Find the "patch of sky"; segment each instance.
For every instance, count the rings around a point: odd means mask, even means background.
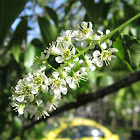
[[[11,26],[12,30],[15,30],[18,24],[20,23],[21,19],[19,18],[17,18]]]
[[[56,0],[55,2],[53,1],[48,4],[48,6],[55,9],[62,5],[62,4],[66,3],[66,0]]]
[[[94,0],[94,3],[99,3],[101,1],[99,0]]]

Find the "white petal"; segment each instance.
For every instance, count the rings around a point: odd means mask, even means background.
[[[110,30],[108,28],[106,31],[106,34],[109,34],[110,32]]]
[[[24,112],[23,113],[24,109],[22,108],[18,108],[18,111],[19,115],[23,114]]]
[[[73,89],[76,89],[76,84],[74,82],[70,82],[72,83],[69,83],[69,87]]]
[[[96,50],[93,52],[93,57],[98,57],[100,55],[100,51]]]
[[[78,30],[74,30],[72,33],[72,36],[76,36],[78,34]]]
[[[93,26],[91,22],[89,22],[89,28],[92,29],[92,25]]]
[[[47,66],[43,65],[41,67],[40,65],[40,70],[43,71],[47,68],[45,67]]]
[[[66,81],[68,84],[71,83],[72,79],[72,77],[68,76],[67,78],[66,76]]]
[[[80,70],[81,72],[85,72],[86,70],[86,68],[85,67],[81,67]]]
[[[103,32],[99,30],[97,32],[102,35],[103,35]]]
[[[33,94],[29,94],[29,99],[31,103],[34,99],[34,95]]]
[[[63,44],[64,48],[69,48],[69,43],[66,41],[64,41]]]
[[[40,71],[38,70],[34,70],[36,71],[33,71],[34,76],[35,76],[39,77],[40,75]]]
[[[96,67],[95,66],[91,66],[90,69],[91,71],[95,71]]]
[[[66,36],[70,36],[72,31],[70,30],[66,30],[65,34]]]
[[[45,114],[44,119],[45,117],[46,116],[51,116],[45,111],[43,111],[44,116]]]
[[[72,55],[74,55],[76,51],[74,47],[73,47],[71,51],[72,53]]]
[[[76,66],[75,63],[70,63],[70,67],[73,68]]]
[[[113,55],[109,56],[112,57],[109,59],[111,60],[111,58],[118,58],[117,57]]]
[[[85,57],[87,60],[91,58],[91,55],[86,53],[85,56]]]
[[[81,43],[81,47],[82,49],[87,48],[85,47],[89,44],[85,41],[82,41]]]
[[[110,52],[118,52],[118,49],[114,48],[110,48],[110,50],[109,48]]]
[[[49,85],[53,83],[51,82],[53,82],[51,78],[47,78],[49,79],[46,81],[45,80],[45,84]]]
[[[112,45],[112,41],[110,40],[109,39],[107,43],[109,47]]]
[[[58,56],[58,57],[55,58],[56,62],[61,63],[64,61],[63,57]]]
[[[65,94],[67,93],[67,88],[65,86],[61,86],[60,88],[62,93]]]
[[[57,43],[59,43],[63,41],[64,39],[61,37],[57,37]]]
[[[97,59],[96,64],[98,67],[102,67],[103,65],[103,61],[101,59]]]
[[[101,37],[99,35],[95,34],[94,37],[95,40],[99,40]]]
[[[37,94],[38,92],[38,87],[32,87],[31,90],[32,95],[33,94]]]
[[[85,61],[81,60],[79,60],[78,64],[80,65],[81,64]]]
[[[83,21],[81,24],[81,26],[83,29],[87,28],[87,22]]]
[[[46,73],[42,73],[41,76],[42,80],[44,81],[48,79],[46,75],[44,74]]]
[[[59,72],[53,72],[52,74],[54,78],[57,78],[59,76]]]
[[[42,89],[43,93],[44,92],[48,91],[48,86],[46,85],[41,85]]]
[[[101,47],[104,49],[108,48],[107,47],[107,46],[106,42],[105,42],[101,44]]]
[[[72,71],[71,70],[71,68],[69,67],[65,67],[65,71],[68,72]]]
[[[60,88],[55,88],[54,91],[55,95],[57,95],[61,93],[61,92]]]
[[[79,59],[79,57],[78,57],[73,60],[74,61],[78,61]]]
[[[42,102],[41,98],[40,100],[39,98],[36,102],[38,106],[40,106]]]
[[[66,83],[64,79],[62,79],[61,82],[61,84],[66,85]]]
[[[51,50],[56,54],[61,55],[61,49],[57,47],[54,49]]]
[[[22,95],[20,96],[19,96],[15,99],[19,102],[23,102],[24,101],[24,97],[26,96]]]
[[[19,91],[20,91],[24,88],[22,86],[18,84],[18,85],[15,86],[15,89]]]

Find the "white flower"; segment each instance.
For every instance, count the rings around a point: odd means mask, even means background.
[[[71,39],[73,36],[72,31],[71,30],[67,30],[64,34],[64,35],[57,38],[56,43],[57,41],[57,46],[63,45],[61,44],[65,41],[69,43],[71,43]]]
[[[59,76],[59,72],[53,72],[52,74],[54,78],[52,80],[52,84],[51,88],[56,96],[58,94],[59,96],[60,93],[65,94],[67,93],[67,89],[65,80],[60,78]]]
[[[95,36],[95,40],[99,40],[100,38],[104,36],[103,32],[99,30],[97,31],[99,34],[100,35],[95,34],[94,38]],[[106,31],[106,35],[110,33],[110,30],[107,29]]]
[[[104,35],[102,31],[99,30],[97,31],[100,35],[95,34],[94,36],[94,40],[100,40],[100,38],[101,38],[106,35],[110,33],[110,30],[107,29],[106,32],[106,34]],[[112,45],[112,41],[108,39],[107,39],[102,43],[101,44],[102,49],[106,49],[106,48],[111,46]]]
[[[37,113],[36,111],[35,118],[39,120],[41,116],[42,118],[42,115],[45,119],[47,116],[50,116],[47,111],[45,111],[42,107],[38,106]]]
[[[46,69],[47,59],[49,58],[50,54],[50,50],[48,49],[49,50],[44,50],[44,52],[41,52],[41,56],[36,58],[38,59],[37,60],[31,67],[32,70],[36,70],[40,69],[45,70]],[[40,67],[40,65],[41,65],[41,66]]]
[[[21,96],[17,96],[16,99],[18,102],[23,102],[24,100],[25,95],[19,95]]]
[[[70,76],[66,77],[66,81],[69,85],[70,88],[75,89],[76,88],[76,84],[78,84],[79,87],[79,85],[80,80],[82,80],[86,81],[87,79],[88,78],[83,77],[87,75],[86,70],[83,66],[80,70],[74,73],[73,77]]]
[[[92,60],[92,58],[90,54],[85,54],[86,63],[87,63],[89,70],[94,71],[96,68]]]
[[[100,51],[97,50],[93,52],[93,55],[94,59],[93,60],[95,64],[99,67],[102,67],[103,65],[103,61],[105,61],[106,66],[110,65],[111,58],[116,58],[116,56],[112,55],[113,52],[117,52],[119,51],[115,48],[111,48],[107,50],[103,50],[100,54]]]
[[[22,115],[24,112],[25,108],[25,104],[19,104],[13,103],[12,106],[16,108],[14,110],[18,111],[19,115]]]
[[[35,92],[32,93],[35,94],[39,91],[37,90],[36,89],[38,89],[40,86],[43,92],[49,91],[48,90],[48,85],[50,84],[49,81],[49,80],[45,74],[45,73],[40,70],[37,70],[33,71],[34,80],[34,84],[32,89],[34,89],[36,90],[31,90]]]
[[[78,25],[80,29],[81,30],[77,30],[73,31],[73,35],[77,41],[81,41],[86,40],[92,37],[90,35],[94,34],[93,33],[92,24],[91,22],[87,22],[83,21],[81,24],[81,27]]]
[[[18,94],[25,94],[26,95],[30,93],[31,91],[31,87],[33,83],[33,79],[30,75],[28,76],[27,76],[21,80],[22,79],[20,79],[15,87],[15,93]]]
[[[70,46],[68,42],[64,41],[62,46],[61,47],[57,47],[57,49],[56,54],[61,55],[55,58],[56,62],[61,63],[66,60],[70,59],[75,53],[75,48]]]
[[[57,100],[53,100],[53,101],[50,106],[49,109],[49,111],[56,110],[57,105],[58,107],[58,102],[55,101]]]

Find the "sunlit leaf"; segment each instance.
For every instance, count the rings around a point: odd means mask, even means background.
[[[54,22],[55,22],[56,26],[58,26],[58,17],[55,11],[51,8],[47,6],[46,5],[45,9],[47,13]]]
[[[118,112],[123,101],[123,97],[125,96],[125,88],[123,88],[119,90],[117,96],[115,100],[115,107]]]
[[[105,86],[103,87],[108,86],[109,86],[113,84],[114,82],[114,81],[112,77],[108,75],[105,75],[101,77],[100,80],[100,86]]]
[[[14,122],[15,126],[17,129],[17,130],[21,130],[23,125],[22,124],[22,123],[19,117],[15,116],[14,118]]]
[[[34,58],[38,56],[38,58],[42,50],[42,48],[35,47],[32,43],[30,43],[26,52],[24,56],[24,65],[28,71],[34,62]]]
[[[118,55],[121,59],[122,60],[126,63],[130,70],[133,71],[137,69],[139,67],[140,63],[140,41],[132,37],[130,37],[126,35],[125,35],[121,37],[119,37],[117,38],[113,45],[113,47],[118,49],[119,52],[117,53]]]
[[[47,45],[53,41],[55,41],[57,36],[57,29],[55,25],[56,24],[51,23],[50,20],[45,17],[38,17],[39,26],[40,26],[41,33],[43,40],[45,43],[46,45],[47,43]]]
[[[14,45],[12,48],[12,52],[14,57],[18,64],[20,61],[20,56],[21,46],[19,45]]]

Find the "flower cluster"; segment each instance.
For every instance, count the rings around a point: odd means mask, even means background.
[[[58,100],[62,99],[62,95],[66,95],[68,91],[68,87],[74,89],[80,86],[79,82],[82,80],[87,81],[87,70],[92,71],[96,70],[96,67],[102,67],[104,62],[107,67],[110,63],[111,59],[116,57],[112,53],[119,51],[115,48],[111,48],[112,44],[112,41],[108,39],[101,41],[100,40],[104,35],[102,31],[97,31],[97,34],[94,34],[92,27],[93,27],[92,23],[83,21],[79,27],[79,30],[67,30],[64,34],[57,38],[56,42],[54,42],[47,48],[42,52],[40,57],[36,59],[38,60],[31,66],[31,72],[26,75],[23,79],[20,79],[15,87],[12,91],[12,95],[11,99],[12,101],[12,105],[19,115],[24,114],[25,117],[29,116],[31,117],[35,116],[38,120],[43,114],[44,117],[49,116],[48,110],[55,110],[58,105]],[[49,64],[49,59],[53,55],[56,62],[61,67],[56,68]],[[100,48],[99,50],[95,50],[92,45],[96,41]],[[51,75],[47,75],[47,67],[49,67],[53,70]],[[73,44],[77,43],[78,41],[80,45],[79,47],[75,47]],[[106,29],[106,34],[110,33],[110,31]],[[90,53],[86,52],[90,49]]]

